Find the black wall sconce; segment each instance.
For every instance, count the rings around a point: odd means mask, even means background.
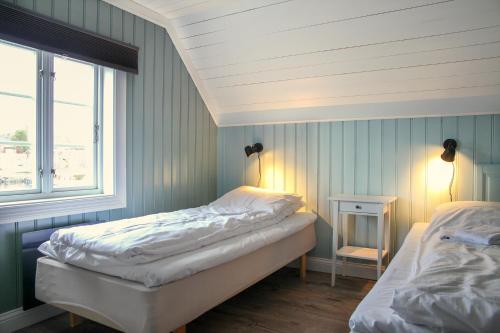
[[[451,162],[453,167],[453,171],[449,186],[449,193],[450,201],[453,201],[452,190],[453,183],[454,179],[455,169],[455,165],[454,163],[457,146],[457,141],[453,139],[446,139],[443,143],[444,152],[441,155],[441,159],[446,162]]]
[[[258,154],[263,151],[263,145],[260,143],[255,143],[255,144],[251,146],[249,145],[244,148],[244,150],[248,158],[249,157],[254,153],[258,153]]]
[[[254,143],[256,144],[246,146],[244,149],[247,158],[251,156],[252,154],[257,153],[258,158],[259,172],[259,178],[257,186],[258,187],[260,186],[261,178],[261,167],[260,154],[263,150],[263,145],[260,143]]]
[[[457,144],[456,140],[452,139],[446,139],[443,143],[443,148],[445,148],[445,151],[441,154],[441,158],[443,161],[450,162],[454,162],[456,152]]]

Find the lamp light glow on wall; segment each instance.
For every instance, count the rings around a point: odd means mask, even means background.
[[[456,140],[452,139],[446,139],[443,143],[444,152],[441,154],[441,158],[443,161],[452,163],[453,170],[451,178],[449,185],[449,191],[450,201],[453,201],[452,190],[453,183],[454,179],[455,169],[455,165],[454,163],[457,145],[457,144]]]
[[[263,145],[260,143],[254,143],[256,144],[246,146],[244,149],[245,153],[247,157],[248,158],[255,153],[257,153],[259,170],[259,178],[257,186],[258,187],[260,186],[261,178],[261,165],[260,154],[263,150]]]

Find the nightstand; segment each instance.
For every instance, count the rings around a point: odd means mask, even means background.
[[[332,203],[331,210],[333,234],[332,241],[332,268],[331,285],[335,286],[336,260],[337,256],[347,258],[351,258],[367,260],[376,262],[377,274],[377,278],[380,278],[382,271],[382,262],[384,257],[389,257],[390,241],[391,206],[394,204],[397,198],[393,196],[373,196],[353,195],[339,194],[328,198]],[[348,220],[346,215],[357,215],[372,216],[377,218],[377,248],[372,248],[352,246],[348,246]],[[343,242],[342,247],[338,248],[338,226],[339,220],[342,220],[342,235]]]

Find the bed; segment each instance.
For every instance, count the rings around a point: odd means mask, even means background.
[[[401,247],[381,277],[367,295],[358,306],[350,318],[349,325],[353,333],[370,332],[419,332],[426,333],[431,332],[428,329],[409,324],[396,314],[390,307],[394,290],[399,287],[403,286],[409,277],[411,272],[413,261],[415,257],[419,242],[428,225],[427,223],[415,223],[410,231]]]
[[[207,311],[296,259],[302,258],[301,278],[305,278],[305,254],[317,245],[314,227],[315,215],[305,212],[295,212],[278,223],[250,232],[222,240],[194,250],[150,262],[145,265],[125,265],[95,269],[83,268],[48,257],[40,258],[37,263],[36,286],[36,297],[44,302],[116,329],[127,332],[158,332],[183,331],[186,324]],[[157,276],[151,279],[151,271]]]
[[[500,226],[500,203],[487,201],[498,200],[500,188],[500,166],[478,166],[478,175],[475,193],[475,199],[483,201],[460,202],[444,204],[438,207],[434,213],[431,223],[415,223],[407,236],[400,249],[381,278],[358,306],[350,318],[349,325],[352,333],[377,332],[409,332],[424,333],[440,331],[445,332],[494,332],[500,323],[500,245],[488,245],[450,240],[447,233],[487,224],[487,229],[498,234]]]

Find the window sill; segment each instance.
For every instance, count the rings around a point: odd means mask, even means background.
[[[0,224],[11,223],[28,220],[54,217],[75,214],[105,210],[123,208],[126,206],[126,199],[124,195],[100,194],[94,195],[68,197],[37,200],[22,201],[3,203],[0,204]]]

